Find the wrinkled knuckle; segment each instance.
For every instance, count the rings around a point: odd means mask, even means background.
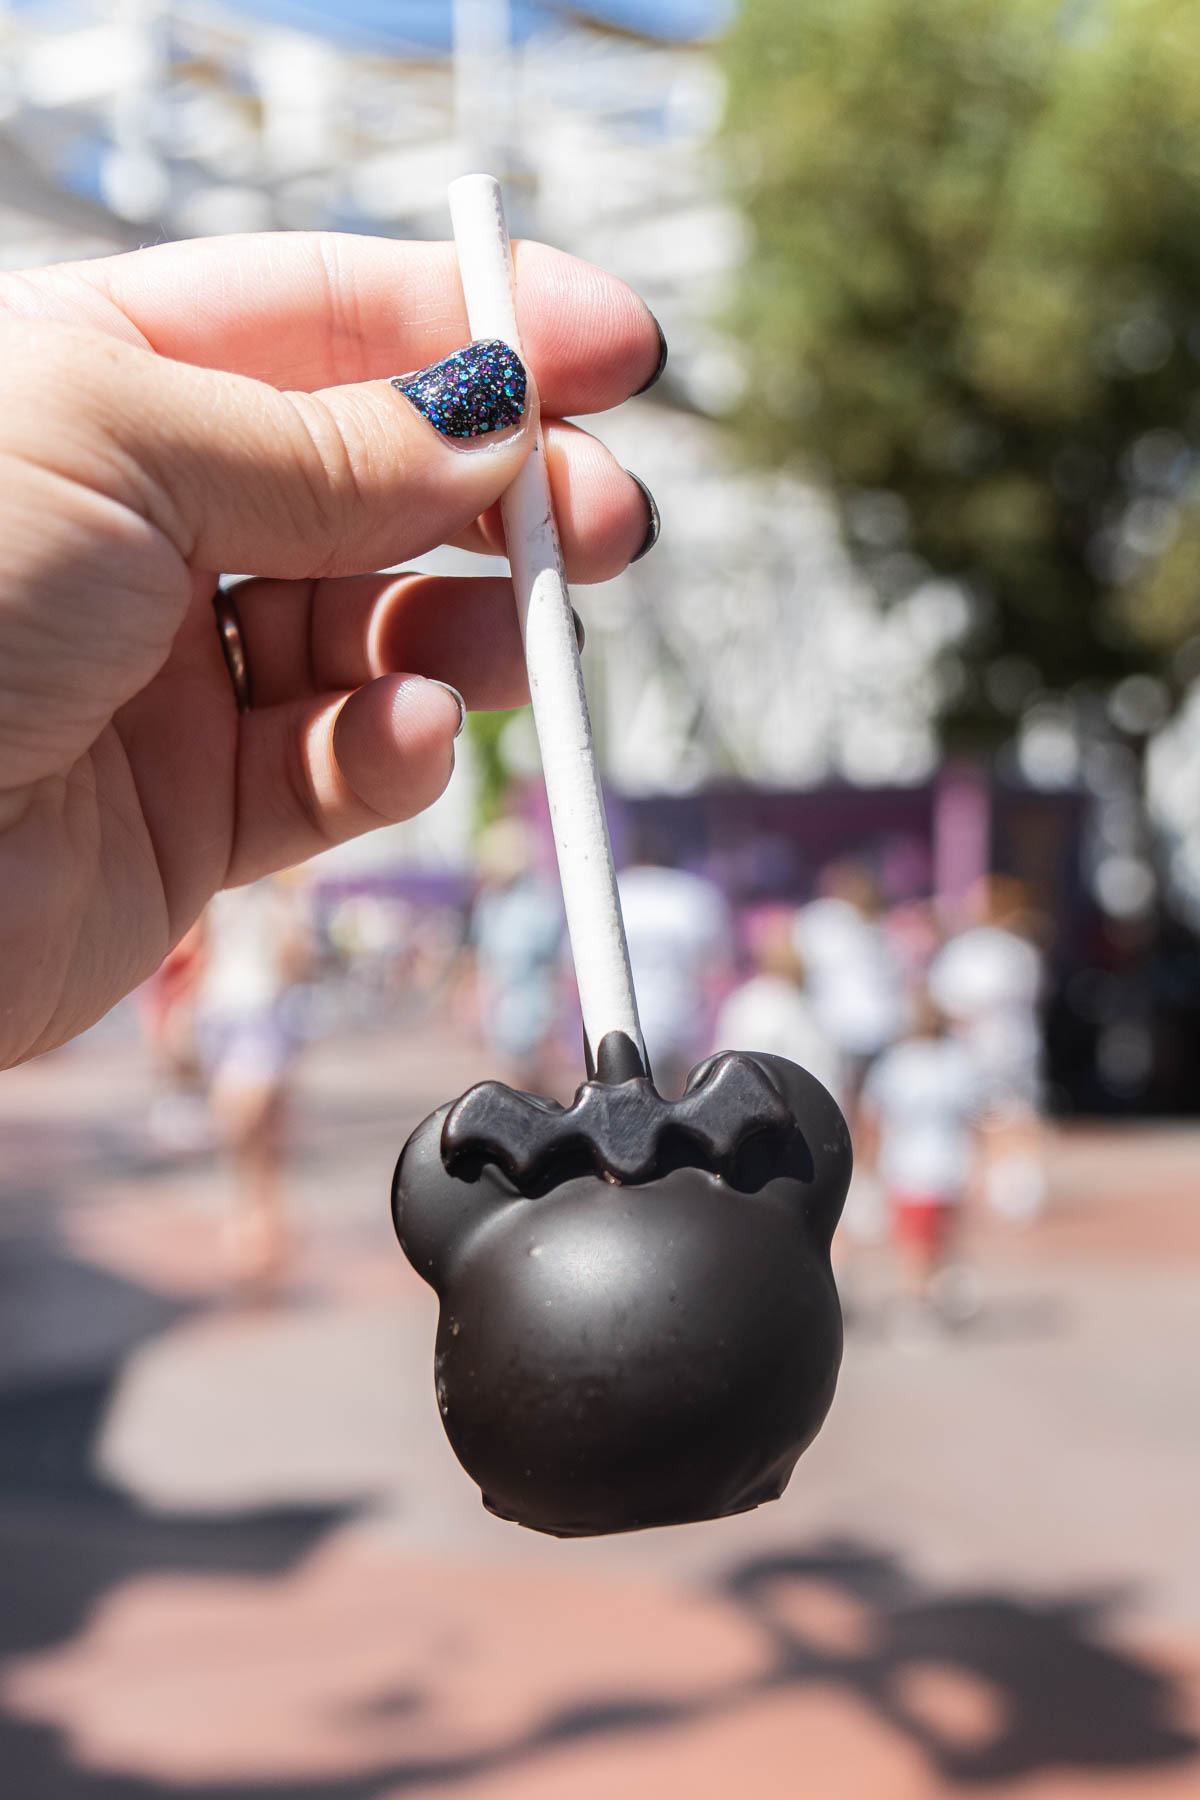
[[[182,513],[157,453],[154,428],[128,429],[131,409],[129,395],[139,393],[145,353],[97,334],[54,323],[5,318],[0,313],[0,352],[5,368],[5,405],[0,414],[0,452],[16,457],[22,464],[72,484],[77,490],[112,500],[163,532],[173,542],[183,542],[187,535]]]
[[[361,315],[359,293],[353,277],[353,260],[347,257],[345,236],[339,232],[319,231],[311,235],[314,258],[322,286],[323,307],[321,312],[326,336],[326,360],[332,386],[353,378],[351,372],[357,363],[357,352],[366,336]]]
[[[92,392],[104,388],[109,364],[116,360],[104,341],[97,349],[77,331],[45,322],[0,314],[0,347],[5,369],[5,407],[0,422],[9,441],[33,428],[42,432],[86,413]]]
[[[301,541],[313,548],[307,572],[317,577],[341,571],[345,564],[347,546],[353,542],[366,505],[364,477],[365,446],[353,416],[335,409],[319,396],[310,394],[288,395],[298,426],[296,437],[296,472],[300,479],[295,501],[296,525]]]

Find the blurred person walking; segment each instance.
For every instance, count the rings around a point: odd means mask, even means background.
[[[205,959],[196,1005],[198,1038],[208,1079],[209,1106],[218,1139],[232,1166],[234,1211],[227,1234],[231,1269],[237,1283],[252,1288],[271,1286],[282,1277],[291,1255],[291,1239],[284,1208],[282,1181],[289,1091],[296,1058],[306,1036],[296,988],[313,968],[315,945],[306,907],[299,888],[276,877],[217,894],[205,914]]]
[[[991,1208],[1018,1223],[1038,1216],[1046,1202],[1046,1179],[1042,1142],[1042,1039],[1039,1006],[1044,987],[1044,958],[1036,942],[1037,920],[1025,886],[1012,878],[992,875],[981,881],[967,902],[975,921],[949,939],[931,962],[928,980],[931,997],[951,1021],[973,1059],[981,1085],[985,1135],[984,1193]]]
[[[479,885],[468,931],[474,952],[480,1029],[490,1052],[504,1064],[512,1086],[537,1093],[546,1090],[551,1043],[561,1015],[564,918],[560,892],[549,876],[538,867],[536,842],[531,827],[517,816],[499,818],[482,835],[477,854]]]
[[[904,1031],[908,1012],[904,966],[884,927],[882,897],[873,874],[858,861],[832,863],[820,876],[819,897],[800,909],[794,924],[794,945],[808,972],[809,991],[817,1019],[841,1058],[845,1110],[853,1130],[858,1095],[871,1061]]]
[[[153,1091],[145,1126],[157,1147],[181,1156],[210,1147],[209,1117],[196,1030],[196,1005],[205,958],[205,931],[202,914],[132,996],[153,1069]]]
[[[879,1056],[862,1087],[858,1147],[865,1162],[873,1165],[888,1199],[893,1240],[902,1262],[905,1293],[915,1322],[940,1314],[957,1323],[974,1307],[969,1283],[951,1280],[951,1255],[959,1236],[962,1210],[975,1164],[980,1082],[971,1055],[928,995],[920,996],[911,1032]]]
[[[713,1038],[714,1050],[743,1049],[785,1057],[811,1072],[837,1099],[841,1090],[841,1069],[837,1051],[821,1027],[806,988],[805,968],[795,948],[792,914],[785,908],[764,909],[750,923],[748,938],[754,973],[727,996],[718,1013]]]
[[[341,966],[344,1009],[354,1019],[369,1023],[391,1014],[406,992],[405,965],[412,910],[402,899],[385,893],[363,890],[346,895],[332,910],[325,932]]]
[[[724,895],[713,882],[698,874],[672,866],[671,849],[650,824],[640,827],[635,837],[634,860],[619,875],[619,890],[643,1035],[656,1085],[666,1095],[679,1095],[691,1066],[701,1057],[710,1038],[715,993],[732,965],[732,919]]]
[[[798,911],[793,925],[794,945],[808,972],[808,988],[818,1023],[837,1053],[840,1078],[839,1101],[856,1140],[859,1094],[873,1059],[902,1032],[908,1016],[907,973],[896,942],[886,926],[882,893],[872,872],[861,862],[850,859],[828,864],[818,880],[818,897]],[[877,1243],[887,1234],[886,1203],[874,1171],[859,1159],[847,1197],[837,1255],[840,1283],[850,1283],[853,1245]]]
[[[164,1150],[182,1154],[208,1147],[210,1136],[197,1032],[196,1007],[205,958],[205,932],[203,915],[167,954],[155,972],[134,992],[136,1014],[152,1060],[154,1088],[146,1124],[152,1140]]]

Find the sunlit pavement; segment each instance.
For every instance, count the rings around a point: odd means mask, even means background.
[[[464,1800],[795,1800],[1193,1796],[1200,1786],[1200,1183],[1200,1131],[1079,1129],[1052,1143],[1053,1208],[1031,1231],[985,1223],[974,1235],[982,1310],[961,1334],[912,1340],[888,1329],[886,1262],[861,1251],[847,1267],[856,1314],[835,1412],[780,1503],[733,1522],[563,1545],[495,1521],[445,1446],[431,1392],[434,1299],[409,1271],[392,1239],[386,1197],[396,1151],[419,1116],[484,1072],[477,1052],[431,1026],[313,1050],[302,1077],[293,1186],[300,1255],[278,1303],[249,1307],[229,1293],[221,1249],[227,1190],[211,1156],[172,1161],[145,1134],[147,1077],[137,1048],[118,1030],[0,1079],[0,1785],[4,1800],[373,1800],[434,1794]]]

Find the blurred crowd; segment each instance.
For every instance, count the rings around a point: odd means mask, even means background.
[[[851,1282],[854,1244],[890,1237],[903,1272],[898,1316],[907,1328],[962,1324],[976,1307],[975,1286],[963,1257],[963,1219],[971,1204],[987,1205],[1014,1222],[1032,1220],[1044,1206],[1046,1185],[1041,1149],[1042,1035],[1038,1010],[1045,982],[1041,924],[1019,882],[993,875],[975,884],[956,919],[944,919],[931,901],[886,908],[879,885],[866,863],[839,860],[822,871],[814,898],[798,908],[770,904],[734,916],[713,882],[646,857],[644,850],[621,879],[633,968],[649,1053],[662,1087],[678,1093],[690,1064],[709,1051],[737,1048],[781,1054],[807,1067],[837,1096],[851,1127],[858,1162],[842,1235],[843,1283]]]
[[[693,1066],[713,1051],[736,1048],[782,1054],[810,1070],[838,1097],[855,1137],[856,1171],[841,1237],[842,1284],[853,1288],[855,1247],[890,1240],[897,1262],[897,1316],[922,1325],[961,1325],[975,1306],[964,1227],[973,1207],[988,1207],[1013,1222],[1034,1219],[1046,1200],[1041,1138],[1045,927],[1020,882],[994,874],[976,883],[952,916],[930,899],[889,906],[867,860],[835,860],[822,871],[807,903],[735,906],[708,875],[676,865],[669,839],[647,821],[637,827],[619,880],[643,1030],[655,1078],[664,1094],[679,1095]],[[472,893],[403,898],[388,890],[329,892],[293,874],[222,894],[139,994],[139,1014],[158,1074],[149,1127],[168,1152],[221,1151],[229,1164],[232,1198],[228,1232],[231,1271],[242,1282],[271,1285],[287,1268],[291,1248],[283,1186],[289,1089],[304,1045],[332,1030],[419,1021],[436,1010],[479,1046],[488,1071],[521,1088],[568,1099],[580,1076],[580,1031],[559,889],[540,832],[514,813],[495,820],[480,837]]]

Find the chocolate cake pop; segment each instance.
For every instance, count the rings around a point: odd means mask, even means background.
[[[723,1516],[777,1497],[829,1409],[841,1353],[841,1317],[828,1254],[850,1174],[850,1140],[837,1105],[815,1078],[781,1057],[726,1053],[697,1066],[678,1102],[660,1098],[629,1039],[612,1033],[600,1047],[599,1068],[567,1108],[487,1081],[429,1117],[410,1138],[397,1167],[392,1202],[397,1232],[410,1261],[441,1297],[435,1368],[438,1403],[450,1442],[494,1513],[560,1536],[608,1533]]]
[[[569,1108],[486,1081],[425,1119],[402,1150],[393,1187],[393,1215],[402,1247],[441,1300],[436,1356],[437,1399],[450,1442],[496,1514],[562,1536],[597,1534],[725,1516],[778,1496],[829,1408],[841,1355],[841,1318],[828,1252],[852,1166],[848,1132],[835,1102],[815,1078],[780,1057],[729,1052],[698,1065],[677,1102],[654,1089],[639,1024],[575,635],[540,440],[501,503],[583,1018],[588,1075]],[[511,256],[497,183],[472,175],[451,185],[451,209],[472,334],[518,350]]]

